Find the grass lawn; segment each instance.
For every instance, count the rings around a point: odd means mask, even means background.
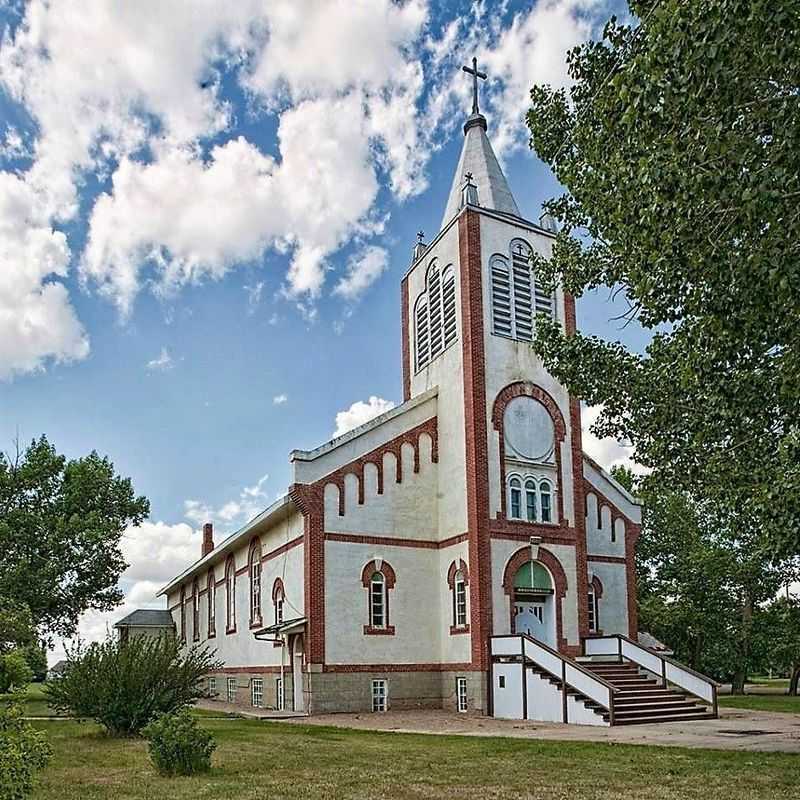
[[[73,721],[35,722],[47,732],[56,752],[53,761],[40,777],[34,800],[91,800],[102,797],[117,800],[185,800],[300,798],[305,800],[345,798],[409,798],[435,800],[442,798],[567,800],[624,798],[655,800],[694,798],[736,800],[796,798],[800,757],[792,755],[512,739],[380,733],[239,719],[221,720],[202,718],[202,724],[214,733],[218,742],[212,774],[191,778],[162,779],[156,775],[149,764],[145,741],[110,739],[101,735],[96,724]]]
[[[800,715],[800,696],[792,696],[777,694],[749,694],[732,696],[728,695],[719,697],[718,702],[721,707],[737,708],[753,710],[794,713]]]

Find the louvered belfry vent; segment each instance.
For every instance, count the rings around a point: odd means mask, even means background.
[[[417,299],[414,313],[415,335],[415,357],[416,371],[420,371],[449,347],[457,338],[457,318],[455,280],[455,273],[451,264],[441,271],[435,259],[429,265],[426,280],[426,288]]]

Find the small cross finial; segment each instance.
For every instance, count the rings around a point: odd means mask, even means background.
[[[418,243],[421,244],[423,243],[425,235],[423,230],[421,230],[417,232]]]
[[[472,57],[472,67],[462,66],[462,70],[473,76],[473,97],[472,114],[479,114],[478,99],[478,78],[485,80],[487,78],[487,74],[478,70],[477,65],[477,57]]]
[[[473,173],[471,172],[467,172],[463,175],[467,183],[471,185],[473,178]]]

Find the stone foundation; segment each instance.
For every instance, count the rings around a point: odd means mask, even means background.
[[[277,683],[280,677],[280,673],[242,672],[225,672],[213,673],[206,678],[206,688],[211,689],[211,680],[216,679],[216,686],[215,693],[210,699],[233,704],[244,709],[253,707],[252,696],[252,685],[253,679],[261,679],[263,683],[262,701],[259,707],[270,710],[278,708]],[[291,670],[287,670],[284,674],[284,710],[293,710],[293,686]],[[235,692],[233,699],[229,699],[228,690],[228,679],[235,681]]]

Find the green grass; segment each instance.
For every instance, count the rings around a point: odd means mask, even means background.
[[[720,696],[718,702],[720,706],[725,707],[752,710],[800,714],[800,696],[792,696],[777,694],[746,694],[748,695]]]
[[[240,719],[218,720],[202,718],[201,724],[213,732],[219,744],[210,775],[169,779],[157,777],[149,763],[145,742],[136,739],[114,740],[101,735],[96,725],[71,720],[35,723],[46,731],[55,749],[54,760],[41,776],[33,800],[161,800],[189,800],[292,798],[335,800],[339,798],[387,798],[407,800],[535,798],[539,800],[610,800],[616,798],[657,800],[797,798],[798,755],[494,738],[381,733]]]

